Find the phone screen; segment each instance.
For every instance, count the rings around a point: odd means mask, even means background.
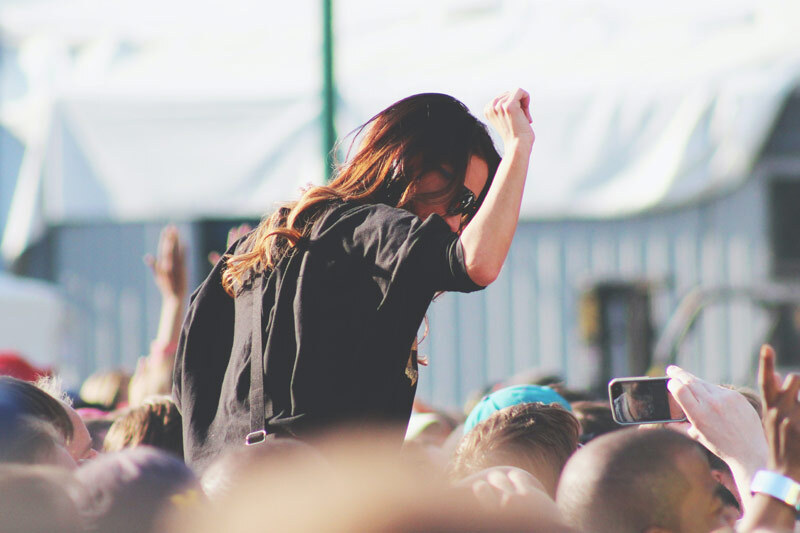
[[[613,415],[616,421],[623,424],[636,424],[678,421],[685,421],[685,416],[680,407],[669,392],[666,385],[669,378],[624,378],[612,380],[609,386],[609,394]]]

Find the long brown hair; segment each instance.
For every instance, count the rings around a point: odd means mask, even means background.
[[[501,160],[484,125],[471,114],[465,105],[451,96],[435,93],[412,95],[391,105],[352,132],[351,152],[357,140],[361,139],[358,150],[342,164],[336,167],[333,180],[326,186],[315,186],[305,191],[298,201],[287,203],[265,219],[246,239],[241,249],[246,251],[226,257],[226,269],[222,277],[225,290],[233,297],[237,294],[248,275],[270,270],[303,239],[309,236],[315,222],[333,203],[374,204],[383,203],[400,208],[409,208],[412,201],[438,201],[449,197],[463,184],[469,159],[474,155],[484,160],[489,167],[489,177],[481,196],[485,195]],[[439,170],[447,166],[450,183],[442,190],[424,194],[416,192],[416,182],[426,173]]]

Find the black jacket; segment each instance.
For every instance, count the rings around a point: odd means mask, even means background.
[[[407,211],[382,205],[355,205],[343,203],[332,208],[316,224],[309,239],[285,257],[263,278],[261,295],[255,295],[250,283],[234,300],[221,288],[222,261],[218,264],[193,295],[179,343],[174,376],[174,397],[182,416],[186,463],[201,470],[226,447],[242,445],[249,430],[250,359],[253,297],[262,297],[262,333],[267,433],[301,437],[338,423],[365,424],[376,421],[407,425],[416,388],[416,359],[410,354],[419,326],[436,291],[473,291],[481,288],[467,277],[460,241],[440,216],[432,215],[424,222]]]

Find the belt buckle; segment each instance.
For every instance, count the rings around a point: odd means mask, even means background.
[[[245,446],[251,446],[259,444],[265,441],[267,433],[264,429],[260,429],[262,430],[255,431],[248,434],[245,439]]]

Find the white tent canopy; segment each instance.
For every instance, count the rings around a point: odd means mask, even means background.
[[[0,322],[0,351],[15,351],[38,366],[48,366],[58,363],[65,347],[66,337],[65,306],[60,294],[55,286],[41,281],[15,277],[0,272],[0,304],[3,308],[3,318]]]
[[[496,93],[518,85],[531,91],[537,140],[522,209],[526,218],[612,217],[676,205],[733,188],[746,178],[789,92],[797,86],[800,69],[800,6],[794,1],[746,0],[700,2],[677,0],[666,5],[628,0],[469,0],[382,2],[334,0],[336,80],[339,98],[338,131],[343,134],[394,100],[416,92],[442,91],[462,99],[477,115]],[[0,91],[0,121],[26,144],[26,153],[2,246],[6,258],[18,254],[43,223],[95,219],[131,220],[260,215],[310,181],[322,180],[321,102],[321,15],[318,2],[284,3],[237,0],[219,2],[132,0],[27,0],[0,5],[0,32],[17,56],[24,92]]]

